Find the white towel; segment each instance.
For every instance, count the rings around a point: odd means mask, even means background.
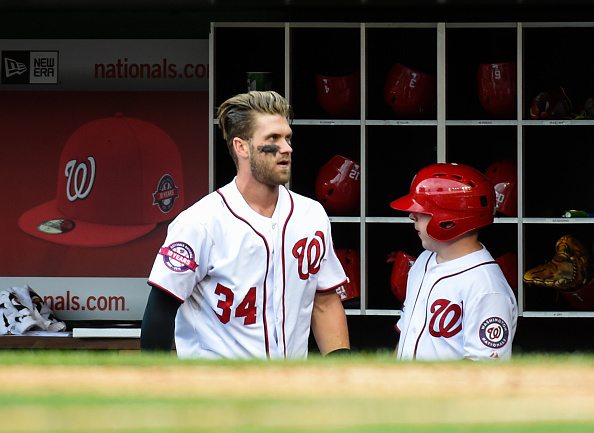
[[[49,331],[56,332],[66,330],[66,324],[55,317],[52,311],[37,293],[27,285],[23,286],[19,286],[11,287],[0,292],[0,334],[8,334],[21,335],[29,331]]]

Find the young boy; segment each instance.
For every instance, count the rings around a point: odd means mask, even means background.
[[[409,272],[406,297],[402,309],[402,315],[396,326],[401,335],[396,350],[397,360],[420,360],[424,361],[506,359],[510,359],[517,322],[517,304],[514,294],[500,268],[486,248],[478,240],[478,229],[493,223],[495,208],[495,197],[493,185],[482,173],[468,166],[449,163],[437,163],[421,169],[413,179],[409,194],[392,202],[391,208],[408,212],[425,250],[417,259]]]

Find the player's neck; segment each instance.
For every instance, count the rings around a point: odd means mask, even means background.
[[[238,176],[236,179],[236,184],[244,199],[254,211],[266,217],[272,217],[277,203],[279,191],[279,186],[270,186],[254,180],[253,178],[242,177]]]
[[[436,259],[438,263],[441,263],[459,258],[482,249],[483,245],[478,240],[477,236],[469,236],[456,239],[452,241],[443,244],[442,248],[439,248]]]

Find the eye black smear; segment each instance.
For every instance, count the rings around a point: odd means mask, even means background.
[[[280,149],[281,148],[277,145],[268,144],[268,145],[259,146],[258,149],[260,152],[265,153],[272,153],[274,156]]]

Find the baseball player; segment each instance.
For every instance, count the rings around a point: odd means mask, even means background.
[[[409,194],[392,202],[391,208],[408,212],[425,250],[419,256],[410,270],[407,283],[407,290],[401,316],[396,326],[400,336],[396,351],[397,359],[422,361],[507,359],[511,357],[512,345],[517,323],[517,304],[514,294],[496,261],[478,239],[478,229],[493,223],[495,198],[493,185],[482,173],[468,166],[440,162],[421,169],[412,182]]]
[[[177,355],[182,358],[307,358],[310,329],[322,354],[343,352],[350,348],[345,312],[336,290],[346,283],[346,275],[333,249],[330,222],[320,203],[290,191],[283,186],[291,178],[292,130],[289,124],[291,108],[286,100],[277,93],[254,91],[232,97],[218,108],[219,124],[237,169],[237,175],[229,184],[211,193],[180,214],[169,226],[167,237],[156,258],[149,279],[151,289],[141,329],[141,348],[146,351],[171,350],[174,336]]]

